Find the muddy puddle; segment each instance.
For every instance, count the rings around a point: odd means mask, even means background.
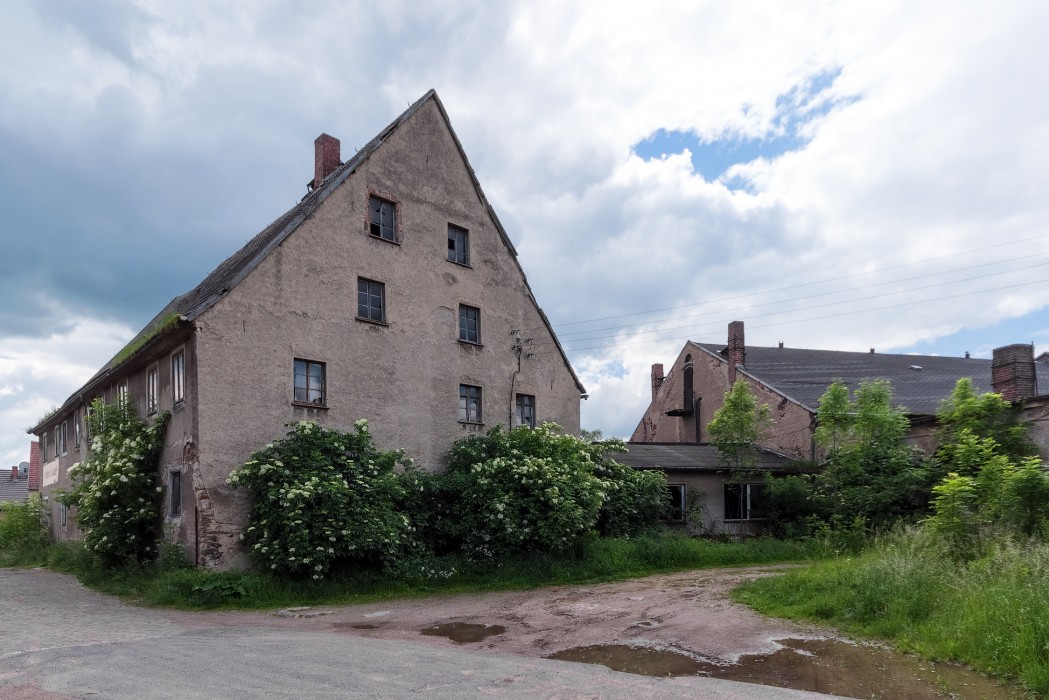
[[[604,665],[617,671],[654,676],[700,675],[723,679],[854,697],[882,700],[928,700],[946,698],[961,700],[1022,700],[1026,696],[1013,689],[1000,685],[977,673],[954,665],[927,662],[878,647],[824,639],[812,640],[787,639],[779,641],[783,648],[769,655],[743,655],[736,664],[722,665],[703,660],[673,649],[617,644],[576,647],[553,654],[549,658]]]
[[[454,622],[450,623],[437,624],[419,631],[424,635],[445,637],[456,643],[477,643],[490,636],[502,634],[507,630],[503,625],[490,625]]]

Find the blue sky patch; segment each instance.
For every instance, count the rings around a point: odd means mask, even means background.
[[[714,140],[707,139],[693,131],[669,130],[661,128],[633,146],[633,150],[641,159],[650,160],[690,150],[694,170],[709,182],[720,178],[732,165],[752,162],[759,158],[772,160],[788,152],[802,148],[808,140],[801,135],[802,127],[815,118],[826,114],[835,106],[852,102],[855,98],[834,98],[825,94],[840,73],[839,68],[814,75],[776,98],[776,112],[769,132],[759,138],[736,136],[731,135]],[[732,189],[744,188],[746,184],[735,178],[723,181]]]

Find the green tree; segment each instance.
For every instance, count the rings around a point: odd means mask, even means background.
[[[766,430],[772,423],[769,406],[758,403],[745,379],[738,379],[725,395],[723,404],[715,413],[708,427],[711,442],[719,454],[719,458],[729,471],[730,493],[734,493],[738,499],[738,512],[745,515],[748,492],[746,484],[760,472],[756,467],[760,447],[759,442]]]
[[[973,475],[979,464],[963,464],[954,452],[966,439],[966,435],[993,442],[984,444],[993,447],[993,453],[1005,455],[1014,461],[1037,454],[1037,448],[1029,438],[1024,424],[1020,421],[1017,408],[997,394],[991,393],[977,394],[970,378],[962,378],[957,381],[950,397],[942,402],[937,413],[940,446],[935,456],[945,470]]]

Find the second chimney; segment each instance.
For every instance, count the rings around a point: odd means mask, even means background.
[[[654,402],[659,389],[664,381],[664,368],[662,364],[657,363],[652,365],[651,370],[651,381],[652,399]]]
[[[1024,399],[1037,395],[1037,383],[1035,370],[1033,345],[1021,344],[1014,344],[994,349],[992,357],[992,389],[1006,400],[1013,401]]]
[[[319,187],[323,181],[341,165],[341,156],[340,141],[332,136],[322,133],[315,141],[315,175],[313,183],[314,188]]]
[[[735,383],[736,377],[736,366],[745,366],[745,355],[744,322],[740,321],[734,321],[729,323],[728,328],[728,345],[727,349],[728,361],[728,377],[730,386]]]

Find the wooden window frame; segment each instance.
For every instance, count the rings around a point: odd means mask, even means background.
[[[302,358],[293,358],[293,386],[292,403],[299,406],[314,407],[327,407],[327,388],[326,363],[319,361]],[[309,401],[310,391],[319,391],[315,388],[310,386],[310,381],[312,376],[311,367],[320,367],[320,394],[319,401]],[[303,370],[301,374],[306,381],[303,389],[305,393],[303,399],[298,398],[299,387],[298,382],[300,364]]]
[[[447,259],[451,262],[466,267],[470,267],[469,234],[469,230],[449,222],[448,227],[448,248]]]
[[[470,424],[483,424],[483,390],[480,386],[465,384],[459,384],[459,422]]]

